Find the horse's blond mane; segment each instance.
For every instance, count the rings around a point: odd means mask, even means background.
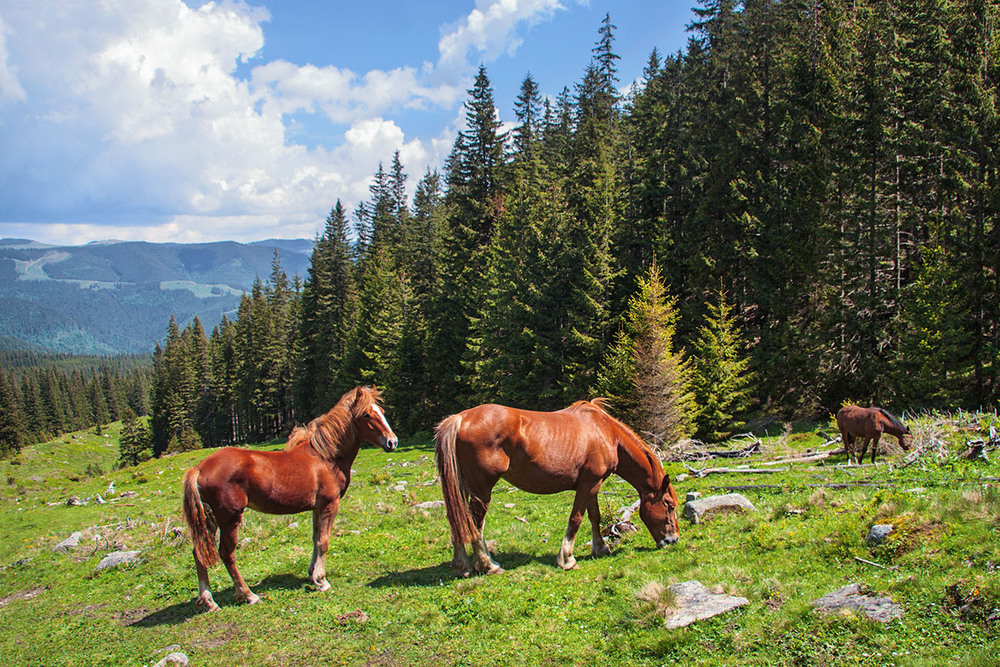
[[[375,387],[358,387],[345,393],[335,405],[326,413],[314,419],[304,426],[295,427],[289,437],[284,450],[288,451],[306,445],[311,445],[318,455],[325,460],[332,461],[341,453],[343,446],[357,445],[357,436],[354,421],[356,417],[366,412],[371,406],[380,404],[380,392]]]
[[[587,401],[582,400],[574,403],[569,407],[572,409],[579,409],[585,407],[592,407],[599,410],[613,423],[629,435],[631,440],[636,444],[640,451],[646,458],[651,470],[655,471],[662,470],[662,464],[659,464],[659,459],[650,445],[630,427],[615,417],[608,411],[607,406],[611,403],[610,399],[603,397],[597,397]]]

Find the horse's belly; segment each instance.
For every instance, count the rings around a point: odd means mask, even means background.
[[[537,467],[530,470],[520,469],[511,467],[501,477],[521,490],[531,493],[540,494],[556,493],[575,489],[577,482],[577,475],[559,471],[548,471]]]

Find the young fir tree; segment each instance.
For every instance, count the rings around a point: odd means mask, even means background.
[[[137,417],[129,406],[123,409],[119,448],[120,452],[118,466],[123,467],[136,465],[149,455],[151,439],[147,426]]]
[[[715,442],[730,436],[745,424],[741,419],[749,407],[753,386],[753,379],[749,371],[749,357],[744,355],[745,345],[741,339],[736,317],[724,291],[720,290],[716,294],[717,302],[708,302],[705,323],[699,330],[699,337],[694,344],[694,370],[692,386],[699,409],[696,425],[696,435],[700,440]]]
[[[693,370],[683,350],[674,351],[674,338],[677,324],[676,301],[669,297],[657,265],[654,261],[645,277],[640,278],[638,292],[631,299],[615,344],[607,352],[597,379],[596,392],[610,399],[616,411],[655,447],[667,447],[691,436],[698,409],[692,388]]]

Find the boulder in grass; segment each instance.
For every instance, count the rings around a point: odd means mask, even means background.
[[[185,667],[190,664],[187,655],[181,652],[172,652],[154,665],[154,667],[163,667],[178,666]]]
[[[894,524],[876,524],[872,526],[866,539],[866,546],[878,546],[883,544],[887,538],[894,530]]]
[[[433,500],[419,503],[415,505],[416,508],[424,510],[428,510],[446,506],[443,500]]]
[[[665,613],[665,628],[674,629],[688,626],[696,621],[706,619],[749,604],[746,598],[724,594],[713,593],[706,587],[698,581],[689,581],[670,585],[668,589],[674,596],[674,608]]]
[[[719,495],[693,500],[685,504],[683,515],[693,523],[698,524],[708,515],[725,512],[756,512],[755,506],[741,494],[731,493],[732,494]]]
[[[887,597],[879,597],[862,594],[860,583],[854,583],[826,595],[814,601],[813,606],[817,611],[826,612],[837,612],[845,609],[858,612],[876,622],[885,623],[902,616],[903,608]]]
[[[99,571],[110,568],[117,567],[137,562],[142,551],[115,551],[108,554],[99,562],[94,571]]]

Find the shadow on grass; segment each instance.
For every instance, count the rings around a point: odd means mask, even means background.
[[[452,569],[450,561],[445,561],[437,565],[422,568],[406,570],[400,570],[383,575],[369,582],[368,586],[374,588],[403,586],[416,587],[425,587],[438,586],[447,581],[466,578]],[[555,568],[555,556],[540,556],[518,552],[501,552],[494,555],[494,559],[498,561],[505,571],[513,571],[525,566],[533,564],[538,564]]]
[[[151,612],[133,621],[124,623],[129,627],[152,627],[182,623],[205,612],[198,608],[193,597],[190,600],[172,605],[156,611]],[[282,574],[268,576],[250,589],[266,600],[266,593],[270,591],[285,590],[305,590],[311,592],[315,590],[311,583],[308,579],[290,574]],[[244,604],[236,601],[232,586],[225,589],[213,592],[213,596],[219,606],[224,607]]]

